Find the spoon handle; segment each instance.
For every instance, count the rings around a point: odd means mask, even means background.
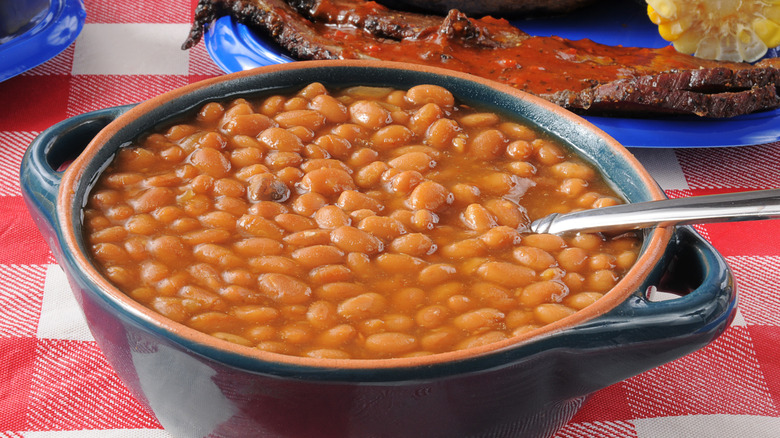
[[[531,232],[557,234],[573,231],[591,232],[602,231],[619,231],[644,228],[656,225],[665,226],[685,224],[757,220],[780,218],[780,189],[763,190],[701,196],[625,204],[564,214],[553,214],[537,220],[530,225]]]

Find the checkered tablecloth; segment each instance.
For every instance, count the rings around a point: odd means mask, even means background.
[[[187,34],[194,7],[194,1],[115,0],[110,2],[86,0],[87,21],[77,41],[53,60],[0,84],[0,315],[0,437],[38,438],[96,437],[169,437],[149,410],[136,401],[112,370],[92,338],[61,271],[26,210],[19,187],[19,165],[26,148],[39,132],[63,119],[89,111],[139,101],[195,81],[221,74],[201,44],[188,52],[179,49]],[[701,225],[696,227],[725,257],[737,276],[740,293],[739,313],[733,325],[713,344],[695,353],[612,386],[593,395],[571,423],[558,433],[557,438],[602,437],[662,438],[667,437],[780,437],[780,221]],[[733,148],[675,149],[633,149],[670,197],[780,187],[780,143]]]

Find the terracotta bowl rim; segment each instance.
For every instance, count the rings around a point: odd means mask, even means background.
[[[222,340],[168,319],[136,302],[113,285],[97,271],[81,248],[76,230],[81,230],[81,224],[74,222],[73,208],[80,202],[75,197],[75,187],[82,182],[86,165],[92,161],[103,144],[138,117],[161,104],[203,88],[251,76],[269,73],[324,68],[364,68],[393,69],[436,74],[474,82],[527,101],[575,124],[580,125],[594,132],[642,176],[642,184],[654,199],[663,199],[665,195],[655,181],[630,152],[607,134],[584,119],[552,103],[506,85],[471,75],[437,68],[384,61],[341,60],[337,61],[304,61],[268,66],[208,79],[187,85],[154,97],[133,107],[102,129],[64,173],[58,194],[56,210],[64,241],[64,246],[71,252],[74,262],[86,278],[93,283],[97,292],[127,314],[148,324],[162,332],[165,337],[176,342],[183,340],[194,345],[202,345],[209,353],[235,355],[266,363],[314,369],[378,369],[419,367],[456,362],[504,351],[532,342],[597,317],[613,309],[637,291],[643,280],[660,259],[672,236],[672,228],[657,228],[645,239],[643,252],[629,272],[616,286],[595,303],[570,316],[522,335],[482,346],[424,356],[381,359],[329,359],[302,357],[268,352]]]

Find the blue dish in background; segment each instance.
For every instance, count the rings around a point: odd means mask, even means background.
[[[51,0],[31,18],[28,24],[7,35],[1,35],[0,44],[0,82],[22,73],[43,63],[59,54],[75,40],[83,27],[86,16],[85,6],[81,0]],[[42,2],[38,2],[30,7],[40,7]],[[18,10],[20,4],[12,4]]]
[[[675,147],[731,147],[771,143],[780,140],[780,109],[726,119],[703,119],[692,116],[678,116],[647,118],[633,118],[585,116],[587,120],[605,131],[625,146],[632,147],[666,148]],[[514,25],[532,35],[545,36],[555,35],[574,40],[586,38],[602,44],[657,48],[669,44],[658,35],[656,26],[648,20],[644,3],[620,0],[599,2],[574,14],[555,17],[511,21]],[[225,16],[216,20],[208,29],[204,37],[204,43],[210,56],[223,71],[231,73],[257,67],[294,61],[283,49],[267,39],[258,35],[246,26]],[[777,56],[777,50],[772,50],[768,56]]]

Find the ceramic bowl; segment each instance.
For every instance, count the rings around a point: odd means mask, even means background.
[[[735,312],[736,293],[731,272],[720,255],[689,227],[648,229],[637,264],[604,298],[582,311],[524,336],[472,349],[415,358],[372,360],[313,359],[280,355],[228,343],[166,319],[130,299],[102,277],[90,261],[82,234],[82,207],[93,182],[119,147],[162,122],[173,119],[209,101],[262,93],[272,89],[297,88],[317,80],[327,86],[378,85],[406,88],[423,83],[443,85],[462,102],[480,105],[523,119],[561,140],[601,170],[617,191],[631,203],[664,198],[663,192],[631,154],[610,137],[577,116],[547,102],[500,84],[449,71],[383,62],[353,61],[317,61],[283,64],[220,77],[181,88],[135,106],[112,108],[74,117],[44,131],[30,147],[22,163],[21,176],[24,199],[69,281],[96,341],[117,374],[139,400],[151,409],[168,432],[181,437],[234,437],[267,436],[365,437],[548,436],[568,422],[590,393],[699,349],[717,337],[727,327]],[[647,291],[656,288],[678,292],[681,297],[666,301],[650,301]],[[56,170],[74,158],[65,172]]]

